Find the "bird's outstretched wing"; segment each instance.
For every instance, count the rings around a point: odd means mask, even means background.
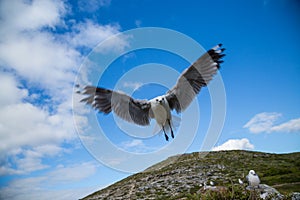
[[[181,74],[175,86],[165,94],[168,102],[171,109],[175,109],[177,112],[181,112],[187,108],[194,98],[200,91],[201,87],[205,86],[211,81],[213,77],[217,72],[220,67],[220,63],[224,62],[220,59],[226,55],[223,54],[224,48],[221,48],[222,44],[219,44],[213,48],[208,51],[197,60]]]
[[[84,89],[83,94],[88,96],[80,101],[85,103],[90,104],[93,108],[103,113],[107,114],[113,111],[121,118],[129,122],[135,123],[139,125],[149,125],[150,121],[150,116],[149,111],[152,105],[146,100],[138,100],[134,99],[127,95],[121,92],[114,91],[102,88],[90,86],[86,86]]]

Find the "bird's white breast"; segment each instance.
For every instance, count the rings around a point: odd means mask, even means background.
[[[168,118],[168,113],[164,106],[159,104],[154,104],[156,105],[151,106],[154,116],[154,117],[158,124],[163,125],[164,125]]]
[[[258,186],[260,182],[259,178],[256,174],[256,176],[254,175],[249,175],[248,179],[249,177],[249,184],[252,186]]]
[[[161,126],[167,125],[166,124],[169,119],[171,123],[171,111],[168,103],[165,97],[166,96],[159,96],[150,100],[151,108],[152,111],[155,119],[157,123]]]

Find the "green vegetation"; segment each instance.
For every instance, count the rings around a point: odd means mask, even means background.
[[[131,176],[116,183],[85,198],[86,199],[116,199],[121,196],[124,199],[202,199],[206,200],[213,199],[258,199],[259,194],[245,190],[247,184],[241,185],[237,182],[239,178],[246,182],[245,178],[250,169],[254,169],[261,179],[261,183],[266,184],[276,189],[288,199],[291,192],[300,192],[300,153],[282,154],[275,154],[247,151],[223,151],[219,152],[206,152],[186,154],[172,157],[149,168],[143,172]],[[212,190],[204,189],[204,184],[208,184],[212,180],[218,189]]]

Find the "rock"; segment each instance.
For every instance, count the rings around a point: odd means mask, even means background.
[[[291,199],[294,200],[300,200],[300,193],[298,192],[294,192],[293,194],[292,192]]]
[[[254,191],[259,192],[261,200],[262,199],[267,199],[271,197],[272,197],[272,200],[280,200],[284,198],[284,196],[282,195],[274,188],[265,184],[260,184],[256,187],[248,186],[245,188],[250,191]]]
[[[272,176],[280,177],[278,184],[292,184],[285,181],[292,177],[296,184],[300,182],[298,169],[300,162],[300,153],[286,154],[279,155],[277,154],[269,154],[265,157],[265,153],[241,151],[226,151],[222,152],[210,152],[201,157],[198,153],[193,153],[172,157],[155,165],[144,171],[128,177],[108,187],[94,193],[84,198],[86,200],[109,199],[123,199],[127,200],[136,199],[142,200],[147,199],[188,199],[191,197],[198,199],[213,194],[224,199],[238,199],[251,197],[251,191],[256,191],[265,199],[282,199],[282,195],[275,189],[265,184],[260,184],[258,188],[249,187],[245,188],[243,184],[237,182],[241,175],[249,170],[248,166],[253,166],[260,171],[264,178],[272,179]],[[300,193],[293,192],[287,199],[300,200]],[[272,171],[264,166],[272,166]],[[210,185],[210,180],[215,183]],[[281,165],[277,165],[280,160]],[[254,154],[256,158],[253,160]],[[289,174],[282,174],[286,172]],[[289,170],[286,170],[287,166]]]

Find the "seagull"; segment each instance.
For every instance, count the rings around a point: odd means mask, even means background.
[[[179,77],[174,87],[161,96],[158,96],[150,100],[142,100],[133,98],[121,91],[115,91],[100,87],[96,87],[88,85],[83,90],[82,94],[87,96],[80,101],[90,105],[101,113],[108,114],[113,111],[119,117],[128,122],[143,126],[149,125],[151,119],[155,119],[160,129],[160,131],[163,130],[166,141],[170,140],[167,132],[171,132],[171,137],[174,138],[174,135],[171,111],[174,110],[179,113],[185,110],[190,104],[198,93],[200,92],[201,88],[207,86],[219,69],[222,62],[224,61],[220,59],[226,55],[222,53],[226,48],[221,48],[222,44],[219,44],[209,50],[193,63],[192,65],[185,69]]]
[[[248,179],[249,185],[249,186],[256,187],[254,186],[259,186],[260,182],[260,180],[258,176],[255,172],[254,170],[250,170],[248,175],[246,177],[247,181]]]

